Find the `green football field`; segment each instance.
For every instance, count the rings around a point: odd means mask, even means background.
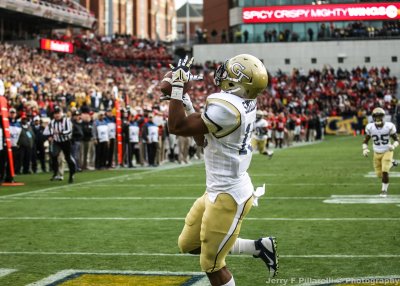
[[[204,192],[205,174],[203,162],[196,161],[190,165],[166,164],[157,168],[86,172],[77,174],[75,184],[69,186],[67,182],[49,182],[50,174],[42,174],[16,177],[16,181],[25,183],[24,187],[0,187],[0,285],[191,285],[204,285],[198,257],[179,254],[177,239],[183,225],[185,216],[195,199]],[[337,278],[391,278],[400,278],[400,166],[390,174],[389,198],[379,198],[381,183],[373,174],[372,158],[363,158],[361,149],[362,137],[330,137],[321,143],[277,150],[272,160],[255,154],[249,172],[255,186],[267,184],[267,194],[259,200],[259,208],[253,208],[243,223],[240,237],[256,239],[268,235],[277,236],[280,259],[280,271],[277,279],[269,279],[263,261],[247,256],[228,256],[227,261],[229,269],[233,272],[237,285],[325,284]],[[400,151],[396,149],[395,158],[400,159]]]

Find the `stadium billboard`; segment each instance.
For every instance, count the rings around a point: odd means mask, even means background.
[[[41,39],[40,42],[40,48],[43,50],[47,50],[56,52],[69,53],[73,53],[74,49],[73,44],[68,42],[59,41],[47,39]]]
[[[400,2],[392,2],[388,3],[368,3],[346,4],[309,5],[284,6],[244,7],[242,10],[242,19],[243,23],[274,23],[297,22],[312,22],[335,21],[348,21],[371,20],[396,20],[400,19]]]

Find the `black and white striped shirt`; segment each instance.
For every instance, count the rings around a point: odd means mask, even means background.
[[[57,142],[65,142],[71,140],[72,136],[72,124],[70,119],[65,117],[61,118],[63,119],[58,120],[52,119],[46,128],[44,135],[52,136],[54,141]]]

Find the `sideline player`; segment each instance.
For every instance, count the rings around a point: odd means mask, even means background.
[[[252,144],[253,150],[258,149],[259,153],[264,155],[268,155],[271,160],[271,158],[273,154],[273,150],[266,150],[267,137],[268,127],[268,123],[264,118],[264,112],[261,110],[257,110],[256,115],[256,119],[255,123],[254,128],[255,131],[253,135]]]
[[[247,172],[252,157],[251,142],[252,133],[256,117],[256,97],[267,87],[268,79],[267,71],[261,61],[254,56],[243,54],[229,59],[217,69],[214,76],[216,85],[221,88],[222,92],[208,96],[204,113],[196,113],[191,104],[190,99],[183,91],[184,84],[191,78],[190,70],[193,60],[181,59],[173,70],[171,100],[169,106],[169,117],[168,126],[171,133],[181,136],[193,136],[197,144],[204,147],[204,156],[206,172],[206,193],[196,200],[186,217],[184,227],[179,237],[178,244],[181,251],[185,253],[200,254],[200,262],[202,270],[207,274],[212,286],[235,286],[234,278],[226,266],[225,258],[229,252],[236,254],[250,254],[257,258],[261,258],[266,264],[272,276],[276,275],[278,267],[278,261],[275,239],[271,237],[261,238],[259,240],[237,239],[243,219],[252,207],[254,187]],[[190,115],[186,116],[185,109]]]
[[[396,163],[393,160],[393,150],[400,144],[396,132],[396,128],[394,124],[390,122],[384,122],[385,111],[381,108],[375,108],[372,113],[373,122],[366,125],[366,135],[362,147],[364,156],[367,157],[369,152],[368,143],[371,138],[373,139],[373,147],[374,153],[373,162],[375,171],[378,177],[382,179],[382,186],[381,197],[387,197],[389,182],[389,169]],[[390,143],[390,136],[393,139],[393,143]]]

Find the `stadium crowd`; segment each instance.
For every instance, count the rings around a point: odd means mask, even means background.
[[[104,42],[98,39],[92,39],[83,43],[89,46],[96,42],[97,60],[89,61],[76,55],[59,55],[19,46],[0,44],[0,78],[4,83],[10,114],[10,125],[19,128],[18,139],[12,139],[17,174],[49,170],[47,162],[48,143],[44,128],[58,108],[73,121],[72,153],[77,163],[77,170],[111,168],[116,166],[115,100],[120,101],[123,126],[123,165],[127,167],[144,166],[156,166],[166,161],[189,163],[189,157],[200,158],[201,152],[190,139],[169,134],[167,128],[168,103],[160,101],[161,92],[157,84],[168,70],[166,66],[170,63],[171,57],[159,57],[158,53],[160,46],[154,43],[145,44],[150,61],[160,64],[122,66],[106,64],[101,51],[108,50],[105,56],[119,54],[121,47],[119,40]],[[359,123],[357,127],[361,131],[366,122],[365,117],[377,106],[383,106],[389,114],[394,114],[396,106],[397,79],[391,75],[388,68],[355,68],[350,71],[325,67],[320,70],[310,70],[294,69],[290,74],[279,71],[271,77],[270,86],[258,100],[258,106],[268,123],[266,134],[270,135],[267,145],[277,148],[297,142],[323,139],[325,119],[329,116],[357,117]],[[207,95],[217,90],[213,82],[213,72],[219,63],[208,62],[194,66],[193,73],[204,73],[204,80],[196,82],[190,92],[195,109],[202,111]],[[284,131],[285,139],[274,141],[274,133]],[[140,40],[128,44],[141,46]]]
[[[260,34],[254,34],[247,28],[232,30],[228,31],[224,30],[218,31],[215,29],[209,31],[205,29],[198,28],[195,33],[195,39],[197,44],[216,43],[240,43],[263,42],[287,42],[310,41],[321,41],[338,40],[382,38],[391,38],[400,36],[400,21],[391,21],[383,22],[381,27],[367,25],[360,20],[355,22],[349,22],[344,26],[339,26],[332,22],[328,24],[323,23],[319,26],[315,28],[308,28],[302,35],[289,29],[280,30],[275,28],[267,28]]]
[[[35,3],[42,3],[45,5],[47,3],[65,8],[79,11],[84,13],[88,13],[88,11],[81,6],[76,4],[73,0],[27,0]]]
[[[166,46],[160,42],[145,40],[147,39],[138,39],[134,37],[126,35],[117,35],[113,37],[102,37],[91,34],[82,34],[71,39],[67,38],[62,40],[69,40],[73,42],[75,47],[90,61],[100,61],[109,63],[115,65],[126,65],[126,62],[140,67],[145,66],[150,66],[157,67],[166,66],[170,63],[172,63],[172,56],[168,52]]]

